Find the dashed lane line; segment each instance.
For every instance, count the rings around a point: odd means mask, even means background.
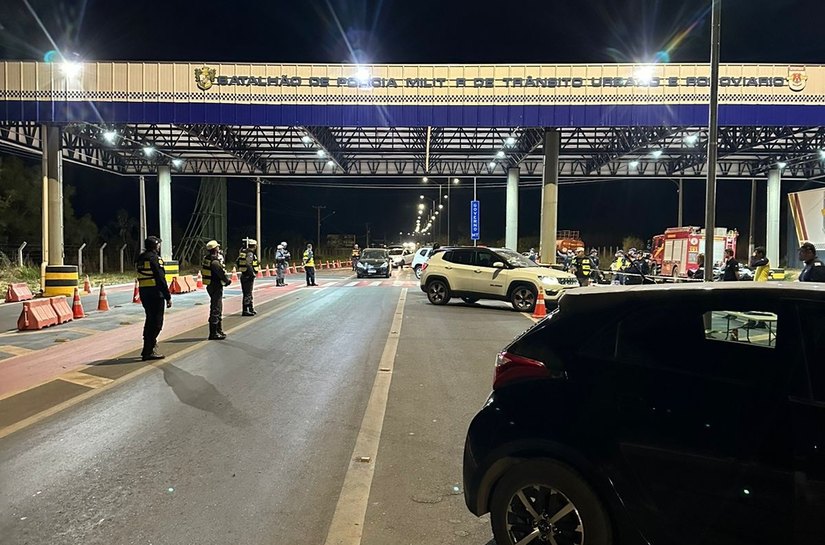
[[[26,355],[34,351],[34,349],[23,347],[11,345],[0,345],[0,352],[2,352],[16,356]]]
[[[74,371],[60,376],[58,379],[63,381],[72,383],[94,389],[100,388],[115,381],[109,378],[93,375],[79,371]]]
[[[379,364],[376,376],[342,488],[324,545],[360,545],[384,419],[395,360],[399,342],[407,291],[406,287],[401,292],[387,340]]]

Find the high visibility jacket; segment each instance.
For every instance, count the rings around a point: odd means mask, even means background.
[[[204,286],[210,285],[212,278],[212,271],[211,266],[215,258],[208,253],[202,260],[201,269],[202,278]]]
[[[611,271],[617,272],[624,270],[627,266],[627,261],[623,258],[618,258],[611,263],[610,267]]]
[[[135,262],[138,285],[144,295],[141,296],[149,297],[148,292],[155,292],[167,300],[171,299],[165,275],[164,262],[154,250],[148,250],[141,253]]]
[[[354,258],[360,258],[360,253],[361,253],[360,249],[353,249],[351,255]]]
[[[240,252],[237,262],[239,272],[244,273],[251,267],[251,273],[254,274],[258,270],[259,264],[256,254],[250,250]]]
[[[576,269],[576,276],[583,277],[587,277],[591,276],[592,270],[592,263],[589,257],[584,257],[580,258],[574,258],[573,263]]]
[[[303,260],[304,266],[309,267],[315,267],[314,258],[314,254],[311,250],[306,250],[303,254]]]
[[[770,264],[766,258],[762,258],[762,259],[754,261],[752,265],[755,266],[754,281],[761,282],[768,281],[769,276]]]

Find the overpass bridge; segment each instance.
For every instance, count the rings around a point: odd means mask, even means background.
[[[549,259],[555,246],[557,185],[566,182],[640,177],[678,179],[705,177],[710,70],[708,64],[464,65],[225,64],[221,63],[97,62],[58,64],[7,60],[0,67],[0,147],[42,156],[47,179],[44,201],[58,202],[63,160],[128,176],[157,175],[160,187],[161,237],[171,241],[171,176],[230,176],[266,180],[301,177],[393,177],[400,185],[425,176],[472,176],[481,182],[508,179],[507,245],[517,240],[517,196],[520,181],[543,184],[542,258]],[[780,178],[808,179],[825,176],[825,66],[725,64],[720,67],[719,146],[718,178],[767,178],[769,199],[767,244],[770,258],[778,263]],[[63,264],[60,206],[47,211],[49,264]]]

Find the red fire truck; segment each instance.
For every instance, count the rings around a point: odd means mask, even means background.
[[[695,271],[698,267],[698,256],[703,253],[705,229],[697,227],[675,227],[666,229],[665,234],[653,236],[651,258],[657,268],[656,273],[663,276],[680,277],[687,277],[689,272]],[[714,238],[713,266],[719,266],[724,260],[724,250],[729,248],[736,252],[736,245],[738,237],[738,231],[724,228],[716,228]]]

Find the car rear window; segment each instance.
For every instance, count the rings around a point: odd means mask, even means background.
[[[449,252],[446,252],[442,259],[449,261],[453,263],[467,265],[471,265],[473,260],[473,250],[453,250]]]

